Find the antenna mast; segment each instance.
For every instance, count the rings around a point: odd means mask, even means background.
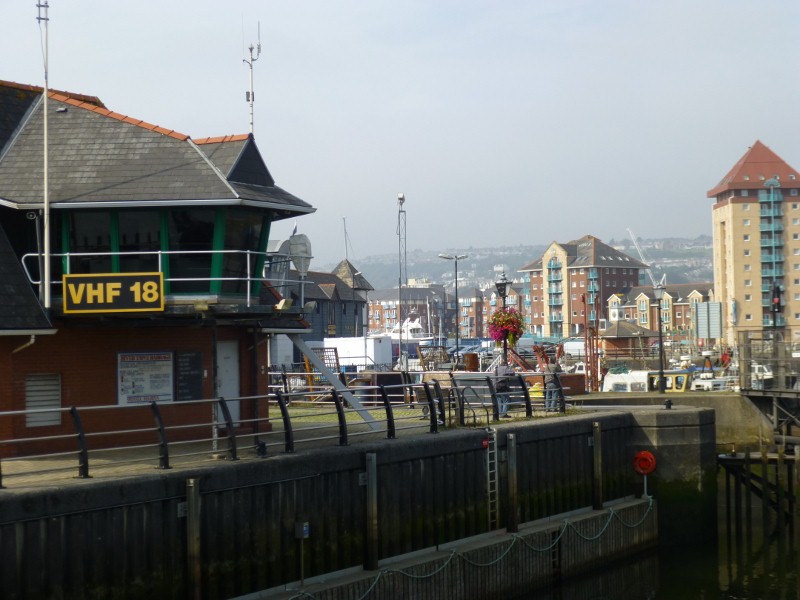
[[[38,11],[37,20],[41,28],[44,22],[43,42],[44,83],[43,98],[43,232],[44,236],[43,261],[43,272],[39,275],[43,282],[43,302],[45,310],[49,311],[51,304],[50,280],[51,276],[50,259],[50,221],[48,143],[48,98],[49,94],[48,65],[49,50],[48,43],[49,4],[46,0],[36,4]]]
[[[249,66],[249,91],[246,92],[246,100],[249,104],[249,118],[250,134],[253,134],[254,130],[254,87],[253,66],[260,56],[261,52],[260,33],[260,21],[258,24],[258,42],[256,46],[251,43],[248,48],[250,57],[249,60],[244,57],[243,62]]]

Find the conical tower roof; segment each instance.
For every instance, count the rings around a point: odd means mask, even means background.
[[[707,196],[712,198],[726,192],[744,189],[760,189],[764,187],[764,181],[771,179],[779,179],[782,188],[800,188],[800,181],[796,170],[763,143],[757,140],[742,157],[714,188],[707,192]]]

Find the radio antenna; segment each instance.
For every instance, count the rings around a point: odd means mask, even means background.
[[[248,48],[249,52],[249,60],[244,57],[243,62],[249,66],[249,89],[246,93],[246,100],[249,105],[249,118],[250,134],[253,134],[254,128],[254,87],[253,66],[260,56],[261,52],[260,31],[260,21],[258,24],[258,41],[255,46],[251,43]]]
[[[49,68],[48,64],[49,58],[48,26],[49,22],[49,4],[46,0],[35,4],[38,10],[37,19],[41,31],[42,25],[44,76],[43,101],[43,230],[44,239],[43,260],[43,272],[40,279],[43,283],[43,302],[45,310],[49,312],[51,301],[50,279],[51,275],[50,262],[50,203],[49,199],[48,126]]]

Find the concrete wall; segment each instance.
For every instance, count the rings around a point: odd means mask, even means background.
[[[738,393],[716,392],[690,392],[677,394],[673,393],[661,395],[653,394],[617,394],[607,393],[593,394],[582,397],[579,403],[583,406],[617,406],[623,408],[637,406],[663,406],[665,399],[671,400],[676,408],[681,406],[714,409],[716,413],[715,420],[716,442],[720,448],[729,450],[734,444],[737,448],[748,446],[757,447],[760,440],[773,440],[772,427],[770,421],[749,398]]]

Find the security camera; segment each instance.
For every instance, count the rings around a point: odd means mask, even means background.
[[[37,217],[36,213],[33,211],[28,211],[26,214],[26,218],[29,220],[35,220]]]

